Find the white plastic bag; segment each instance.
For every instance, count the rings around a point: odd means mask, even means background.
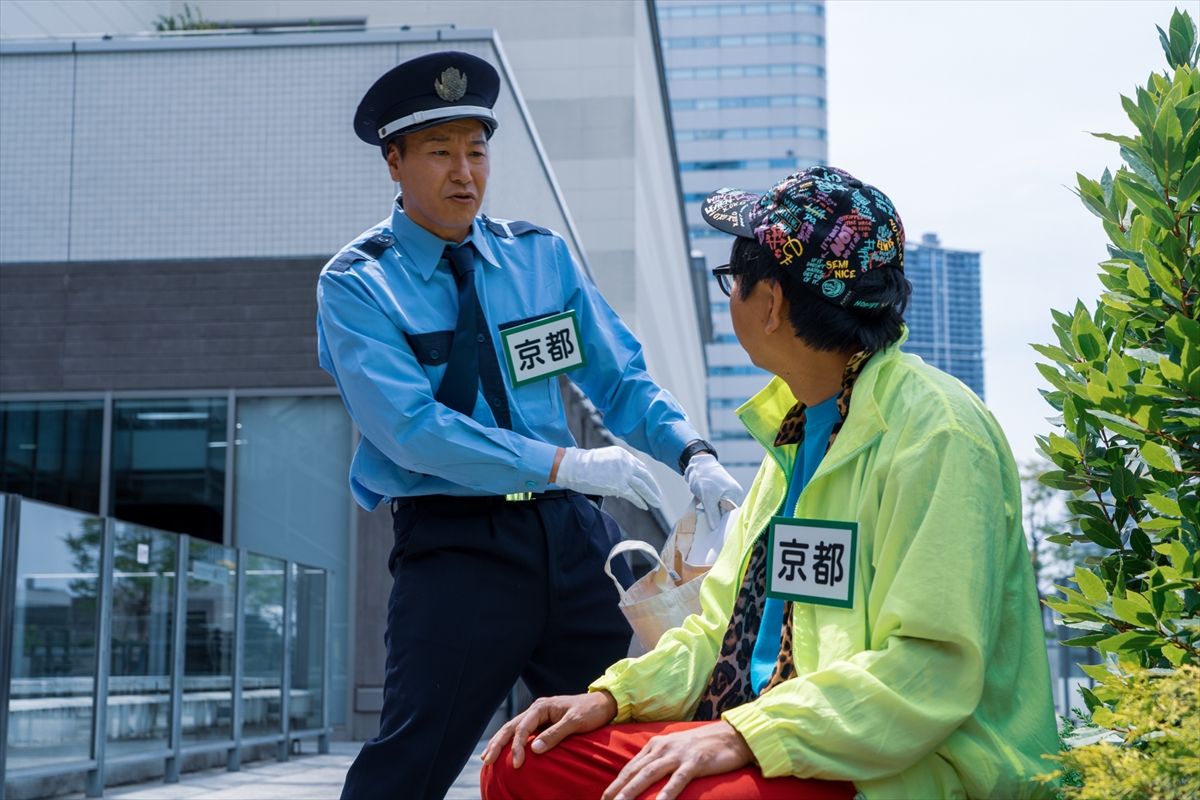
[[[654,647],[663,633],[682,624],[688,615],[700,613],[699,593],[704,575],[709,571],[723,543],[732,513],[726,513],[722,525],[717,532],[710,532],[705,523],[701,535],[697,535],[697,505],[693,504],[676,524],[660,555],[651,545],[638,540],[623,541],[612,547],[604,569],[618,589],[620,596],[619,606],[635,632],[629,654],[636,657]],[[658,564],[626,591],[613,575],[610,566],[613,558],[627,551],[642,552]],[[726,500],[722,500],[730,512],[736,508]],[[703,561],[695,562],[691,557],[694,552]]]

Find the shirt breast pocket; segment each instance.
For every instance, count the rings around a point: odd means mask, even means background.
[[[521,417],[532,425],[552,424],[562,416],[561,406],[562,400],[557,376],[536,381],[510,390],[517,410]]]

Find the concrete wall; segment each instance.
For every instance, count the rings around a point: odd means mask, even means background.
[[[332,378],[317,364],[315,280],[326,259],[308,257],[155,261],[0,263],[0,392],[42,393],[63,391],[201,389],[334,386]]]

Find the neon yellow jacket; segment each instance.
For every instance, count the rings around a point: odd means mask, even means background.
[[[797,503],[796,517],[859,522],[858,575],[853,609],[796,603],[793,618],[796,677],[722,716],[745,737],[766,778],[786,775],[853,781],[867,798],[1043,797],[1054,793],[1029,779],[1053,768],[1040,755],[1057,750],[1049,670],[1033,575],[1023,531],[1018,473],[1002,431],[986,408],[957,380],[900,351],[898,342],[869,360],[855,386],[846,423]],[[737,412],[748,430],[768,452],[718,560],[702,585],[702,612],[665,634],[650,654],[616,663],[591,688],[609,690],[620,708],[615,722],[692,719],[711,674],[753,544],[784,501],[797,446],[773,447],[777,428],[796,400],[778,377]]]

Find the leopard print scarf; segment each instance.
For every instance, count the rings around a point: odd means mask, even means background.
[[[752,550],[743,581],[715,666],[693,719],[698,722],[719,719],[724,712],[755,699],[750,673],[750,666],[766,599],[765,584],[767,561],[766,537],[761,534]],[[780,650],[771,677],[763,691],[764,694],[794,676],[792,615],[794,603],[787,601],[784,606]],[[849,410],[853,388],[865,365],[873,353],[864,350],[851,357],[843,374],[840,392],[836,403],[840,416],[826,444],[827,453],[843,426]],[[803,443],[806,405],[798,402],[784,417],[775,441],[775,447]]]

